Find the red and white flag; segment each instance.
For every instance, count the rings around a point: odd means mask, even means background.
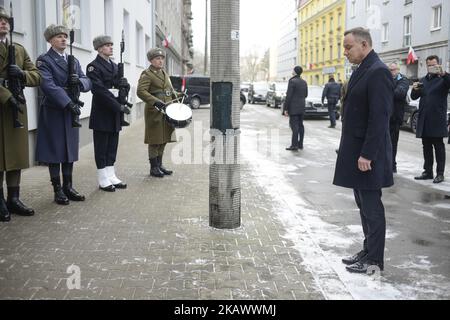
[[[168,36],[166,36],[163,42],[163,46],[166,48],[169,48],[171,44],[172,38],[172,36],[170,35]]]
[[[407,61],[407,65],[414,64],[417,60],[418,62],[418,58],[413,48],[410,45]]]

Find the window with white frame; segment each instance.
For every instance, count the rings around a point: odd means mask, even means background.
[[[388,42],[389,40],[389,23],[384,23],[382,26],[382,42]]]
[[[136,64],[139,66],[144,66],[145,64],[144,51],[144,35],[143,28],[137,21],[136,24]]]
[[[432,30],[436,30],[441,28],[442,26],[442,5],[438,5],[440,6],[433,7],[432,10],[433,13],[432,18]]]
[[[367,12],[369,10],[371,6],[371,1],[369,0],[365,0],[365,7]]]
[[[354,18],[356,17],[356,0],[353,0],[351,3],[351,9],[350,7],[351,17]]]
[[[412,16],[405,16],[404,19],[404,39],[403,43],[404,47],[406,47],[410,46],[412,42],[411,41],[412,20]]]
[[[125,38],[125,42],[126,48],[130,48],[130,15],[125,9],[123,12],[123,29]],[[129,54],[131,50],[125,50],[124,57],[125,61],[130,62],[130,54]]]

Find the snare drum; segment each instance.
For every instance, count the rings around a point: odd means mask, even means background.
[[[181,129],[189,126],[192,121],[192,115],[193,117],[192,109],[188,106],[184,104],[178,103],[174,103],[167,106],[165,111],[166,115],[166,121],[175,128]]]

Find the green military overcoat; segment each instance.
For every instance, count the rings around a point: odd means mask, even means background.
[[[164,70],[157,70],[152,65],[142,73],[138,84],[137,93],[138,97],[146,103],[145,110],[145,144],[154,145],[160,145],[176,141],[172,137],[174,133],[174,128],[166,122],[165,116],[154,107],[155,102],[159,101],[166,103],[178,98],[176,93],[173,88],[170,78]]]
[[[8,89],[4,87],[3,81],[0,85],[0,172],[7,171],[11,171],[25,169],[29,167],[28,123],[26,106],[23,107],[24,113],[19,113],[19,121],[24,124],[24,128],[14,129],[13,124],[12,111],[7,102],[11,97],[11,93]],[[26,87],[35,87],[40,85],[41,76],[38,70],[34,65],[24,47],[19,44],[15,44],[16,58],[16,63],[21,69],[25,71],[26,79]],[[7,79],[8,53],[7,47],[4,44],[0,43],[0,79]]]

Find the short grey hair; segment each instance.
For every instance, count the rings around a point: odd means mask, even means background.
[[[360,41],[366,41],[369,45],[371,48],[373,45],[373,43],[372,38],[370,32],[370,30],[360,27],[356,28],[354,28],[346,31],[344,34],[344,36],[351,34],[357,39]]]

